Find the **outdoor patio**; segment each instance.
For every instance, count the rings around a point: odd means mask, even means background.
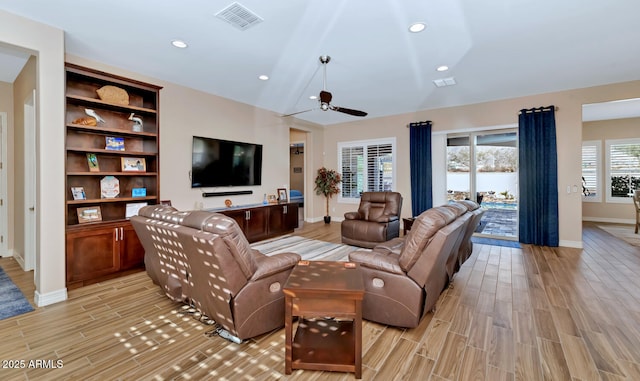
[[[517,217],[517,209],[491,208],[485,208],[485,212],[480,223],[474,232],[484,235],[490,235],[500,237],[506,237],[513,238],[517,237],[518,224]]]

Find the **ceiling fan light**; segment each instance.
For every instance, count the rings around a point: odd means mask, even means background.
[[[323,111],[327,111],[329,109],[329,105],[326,103],[322,103],[320,107]]]

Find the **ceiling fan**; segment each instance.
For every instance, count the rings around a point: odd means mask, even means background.
[[[339,112],[354,116],[363,117],[367,115],[367,113],[363,111],[336,106],[331,104],[332,96],[331,92],[326,90],[326,65],[331,61],[331,57],[327,55],[319,56],[320,61],[323,66],[323,89],[320,93],[318,98],[320,103],[320,109],[324,111],[330,110]],[[285,117],[291,116],[311,111],[318,109],[316,108],[306,110],[284,115],[281,116]]]

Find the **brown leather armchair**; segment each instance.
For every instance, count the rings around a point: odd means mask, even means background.
[[[424,315],[434,308],[441,293],[449,283],[449,277],[447,265],[453,252],[458,252],[456,246],[468,223],[468,219],[460,217],[459,212],[453,208],[441,206],[429,209],[416,218],[407,236],[395,239],[377,246],[371,251],[357,250],[349,254],[349,260],[360,264],[365,286],[365,293],[362,304],[362,315],[365,319],[389,325],[411,328],[417,326]]]
[[[342,242],[346,244],[368,248],[372,248],[379,243],[388,241],[399,236],[400,224],[399,218],[402,206],[402,197],[400,193],[396,192],[364,192],[361,196],[360,204],[357,212],[351,212],[345,213],[345,219],[341,225]]]
[[[300,257],[297,253],[284,253],[267,256],[251,248],[240,228],[234,220],[221,214],[203,211],[180,212],[169,206],[156,206],[141,207],[138,216],[132,217],[131,221],[145,250],[145,263],[147,271],[152,280],[161,287],[172,300],[188,303],[209,317],[236,339],[242,340],[268,332],[284,325],[284,296],[282,288]]]

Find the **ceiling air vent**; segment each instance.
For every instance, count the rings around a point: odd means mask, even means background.
[[[447,77],[449,78],[445,78],[433,80],[433,84],[434,83],[436,87],[443,87],[455,85],[456,83],[455,79],[452,77]]]
[[[217,13],[216,16],[237,28],[244,31],[257,24],[258,24],[264,20],[247,8],[237,2],[234,2]]]

